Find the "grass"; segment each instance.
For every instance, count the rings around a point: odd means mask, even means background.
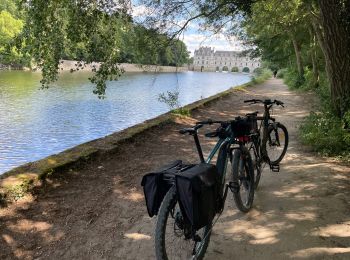
[[[302,92],[309,91],[313,91],[318,96],[320,105],[316,112],[311,112],[310,115],[305,118],[299,130],[301,141],[312,148],[312,150],[324,156],[329,156],[338,158],[343,161],[350,162],[350,110],[341,118],[337,117],[331,104],[330,90],[327,78],[324,72],[320,72],[319,78],[318,82],[315,82],[312,72],[306,67],[304,77],[301,78],[295,70],[289,69],[280,70],[277,76],[284,79],[284,82],[288,85],[290,89]]]

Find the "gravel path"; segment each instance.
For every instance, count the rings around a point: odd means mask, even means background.
[[[350,171],[348,167],[324,158],[318,157],[308,151],[298,140],[298,127],[303,117],[307,115],[315,103],[312,94],[298,94],[289,91],[281,80],[272,79],[263,84],[252,87],[245,91],[235,92],[193,113],[193,119],[182,119],[175,123],[155,128],[127,143],[123,144],[117,152],[100,161],[92,163],[80,171],[69,171],[60,178],[49,181],[45,190],[0,210],[0,259],[154,259],[153,237],[154,219],[150,219],[147,214],[140,184],[141,177],[146,172],[171,160],[179,158],[194,162],[198,159],[191,138],[181,136],[176,132],[179,128],[191,124],[196,120],[210,118],[226,119],[259,109],[262,107],[250,107],[243,103],[243,99],[268,97],[279,99],[285,102],[287,108],[274,110],[277,119],[287,126],[290,136],[289,149],[278,174],[265,169],[255,197],[253,210],[246,214],[241,213],[235,208],[232,196],[227,200],[224,212],[214,229],[205,259],[350,259]],[[203,142],[204,149],[207,153],[213,141],[207,140]]]

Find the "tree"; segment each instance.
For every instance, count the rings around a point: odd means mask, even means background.
[[[268,49],[267,42],[273,43],[273,57],[275,61],[278,53],[283,54],[279,63],[295,63],[300,76],[304,74],[305,59],[316,69],[317,48],[305,48],[306,44],[310,46],[315,34],[325,59],[331,89],[333,106],[340,117],[350,108],[349,95],[350,69],[349,48],[350,42],[349,23],[350,0],[294,0],[282,2],[275,0],[226,0],[216,1],[212,0],[180,1],[142,0],[153,11],[153,15],[149,15],[144,24],[147,29],[174,39],[187,28],[192,20],[201,19],[202,28],[217,32],[226,26],[231,27],[226,33],[235,33],[244,36],[245,31],[238,27],[244,19],[253,21],[260,16],[266,23],[261,23],[261,28],[269,33],[264,37],[260,34],[255,42],[264,53]],[[83,42],[88,46],[87,51],[91,61],[97,48],[100,58],[104,63],[91,80],[97,84],[96,93],[104,93],[106,79],[119,77],[120,71],[117,65],[122,53],[120,49],[123,28],[127,25],[131,18],[128,14],[128,1],[100,0],[79,0],[75,1],[61,0],[35,0],[27,1],[23,0],[27,15],[25,31],[27,45],[31,47],[32,55],[43,69],[43,83],[46,84],[56,79],[57,75],[58,62],[64,48],[65,38],[71,44]],[[163,62],[167,62],[172,59],[171,51],[166,50],[161,53],[152,52],[148,55],[158,64],[161,56]],[[291,59],[291,49],[294,53],[295,59]],[[143,54],[134,56],[142,59]],[[261,13],[256,12],[260,7]],[[310,12],[313,16],[310,20]]]
[[[330,83],[332,102],[336,111],[339,116],[343,116],[348,111],[350,111],[350,16],[350,1],[348,0],[341,1],[331,0],[320,0],[318,1],[320,9],[319,18],[321,27],[315,23],[315,26],[318,33],[318,38],[324,54],[326,62],[326,69]]]
[[[14,17],[7,11],[4,10],[0,12],[0,62],[7,64],[16,63],[21,57],[14,46],[11,45],[15,36],[21,32],[23,26],[23,22],[21,20]]]

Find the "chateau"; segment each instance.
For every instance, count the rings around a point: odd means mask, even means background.
[[[195,50],[194,55],[194,59],[193,64],[194,70],[199,71],[232,71],[232,68],[237,67],[239,72],[245,71],[246,72],[253,72],[257,68],[261,66],[261,62],[260,59],[252,59],[247,56],[241,56],[241,52],[235,51],[214,51],[214,48],[208,47],[200,47],[199,49]]]

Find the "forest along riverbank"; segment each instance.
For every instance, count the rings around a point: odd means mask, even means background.
[[[206,259],[318,259],[322,258],[349,259],[350,251],[348,247],[350,234],[349,212],[350,180],[349,167],[315,156],[298,142],[298,127],[303,117],[308,114],[314,101],[312,96],[304,94],[302,96],[287,90],[280,80],[270,80],[265,83],[249,88],[245,91],[237,91],[193,112],[192,118],[179,119],[175,122],[155,127],[121,145],[116,152],[87,165],[82,170],[68,170],[58,178],[49,180],[45,190],[0,210],[0,259],[7,259],[138,259],[154,259],[153,232],[155,219],[150,219],[147,214],[140,182],[143,174],[174,159],[182,159],[192,162],[198,161],[194,145],[191,138],[178,135],[178,129],[192,124],[196,121],[209,118],[227,119],[253,111],[262,109],[258,106],[248,106],[242,101],[251,98],[277,98],[285,102],[286,108],[274,110],[278,120],[287,126],[290,136],[290,145],[279,174],[272,173],[265,169],[254,203],[252,211],[245,215],[237,210],[230,195],[224,212],[213,232]],[[202,137],[204,152],[209,151],[213,141]]]
[[[48,90],[40,90],[40,74],[20,71],[12,71],[8,72],[0,72],[0,91],[2,98],[0,105],[0,174],[22,164],[41,159],[47,156],[58,153],[83,143],[109,135],[165,113],[169,111],[169,106],[158,101],[159,93],[178,92],[178,103],[182,106],[213,95],[250,81],[250,76],[242,74],[185,72],[173,73],[125,73],[118,81],[108,82],[106,98],[102,100],[92,93],[93,86],[88,80],[89,74],[84,72],[70,73],[62,73],[58,82]]]

